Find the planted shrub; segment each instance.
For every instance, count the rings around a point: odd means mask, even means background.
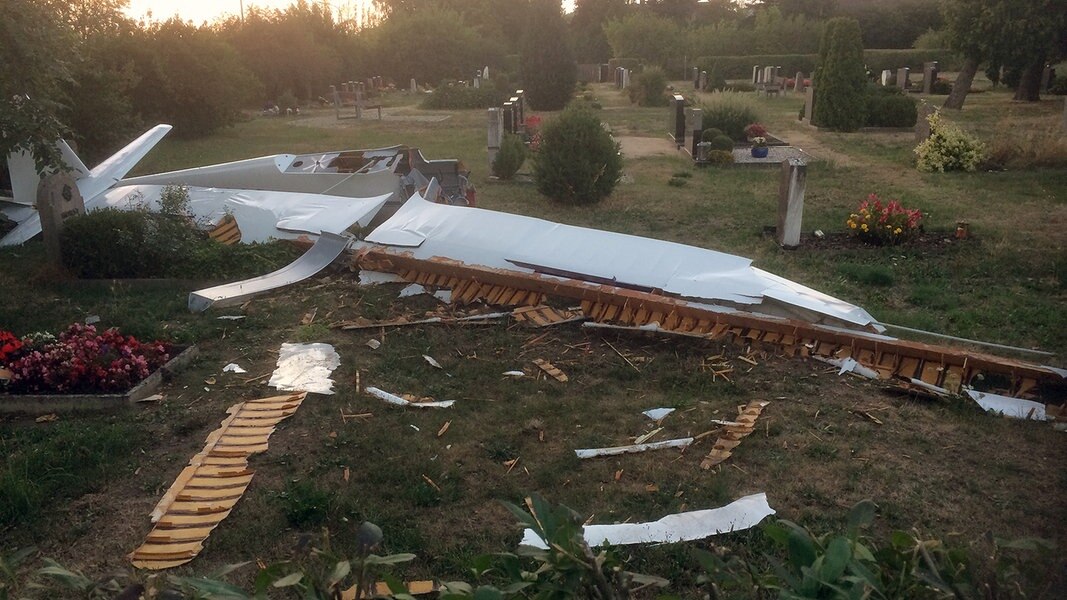
[[[889,88],[875,85],[868,94],[865,126],[873,127],[913,127],[917,120],[917,102],[898,88]]]
[[[486,108],[499,105],[504,101],[504,94],[492,87],[486,86],[479,88],[468,87],[453,81],[443,81],[432,93],[428,95],[422,103],[422,108],[439,110],[444,109],[465,109]]]
[[[521,136],[514,134],[505,134],[498,153],[492,165],[493,174],[503,180],[511,180],[525,161],[527,152],[525,144]]]
[[[707,128],[702,130],[701,139],[702,142],[711,142],[715,138],[724,135],[723,131],[719,129],[715,128]]]
[[[300,253],[289,244],[243,244],[225,245],[210,239],[187,217],[153,213],[143,210],[123,211],[110,207],[71,218],[65,224],[61,237],[62,262],[73,274],[83,278],[115,278],[200,277],[223,278],[239,277],[265,273],[289,263]]]
[[[544,127],[541,133],[540,149],[534,158],[534,175],[538,191],[551,199],[568,204],[583,204],[594,203],[611,194],[621,175],[622,169],[622,159],[619,153],[619,145],[601,125],[596,115],[581,107],[572,105]]]
[[[636,75],[627,90],[630,101],[641,106],[667,106],[667,97],[665,92],[667,84],[667,77],[663,70],[657,67],[647,68],[647,69]]]
[[[815,98],[813,120],[816,125],[842,131],[855,131],[865,124],[867,106],[866,71],[864,66],[862,40],[858,22],[852,18],[834,18],[827,23],[820,48],[819,63],[815,76]]]
[[[728,152],[732,151],[734,147],[734,141],[729,137],[725,135],[718,135],[710,141],[711,146],[711,150],[727,151]]]
[[[721,91],[726,88],[727,82],[720,68],[716,64],[708,71],[707,84],[704,91]]]
[[[726,151],[717,151],[717,149],[713,149],[713,151],[707,153],[707,164],[733,164],[733,153]]]
[[[707,100],[702,105],[703,116],[702,121],[702,129],[716,128],[732,139],[739,141],[745,140],[744,128],[749,124],[760,120],[759,116],[753,99],[735,92],[713,92]]]
[[[974,171],[983,160],[986,154],[986,148],[978,139],[964,132],[959,128],[944,121],[939,110],[928,116],[931,135],[914,149],[917,156],[917,169],[926,172],[942,172],[959,170],[966,171]]]

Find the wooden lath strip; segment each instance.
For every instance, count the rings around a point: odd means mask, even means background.
[[[248,467],[248,459],[253,454],[267,450],[269,437],[278,423],[296,412],[307,394],[301,393],[252,400],[231,406],[219,428],[208,435],[203,449],[190,460],[152,512],[153,527],[141,545],[128,556],[135,567],[146,569],[163,569],[181,565],[195,558],[209,534],[231,511],[248,487],[254,474]]]
[[[769,403],[764,401],[753,401],[743,408],[739,409],[739,414],[733,424],[725,425],[724,430],[713,446],[711,451],[701,462],[701,468],[706,470],[724,461],[732,455],[732,451],[740,444],[741,440],[754,431],[755,423],[762,411]]]
[[[765,340],[778,346],[783,353],[794,356],[807,356],[817,352],[824,342],[829,357],[847,347],[850,356],[867,368],[876,369],[883,354],[888,353],[900,358],[898,365],[904,365],[903,357],[919,361],[922,365],[921,380],[932,385],[954,387],[968,383],[979,373],[1003,375],[1013,381],[1028,379],[1035,381],[1026,390],[1034,395],[1042,382],[1064,383],[1064,378],[1052,369],[1031,363],[962,349],[851,332],[793,319],[769,317],[744,311],[714,311],[692,305],[684,300],[660,294],[570,279],[550,278],[537,273],[529,273],[471,265],[444,258],[418,259],[400,251],[383,248],[367,248],[356,255],[355,260],[361,268],[389,272],[416,271],[443,274],[460,279],[524,290],[545,297],[551,296],[581,302],[586,315],[596,321],[603,321],[608,305],[621,306],[617,319],[626,325],[646,325],[658,312],[661,317],[676,312],[680,324],[688,317],[698,322],[692,331],[716,338],[728,332],[736,335],[747,329],[759,331]],[[955,367],[947,385],[944,375],[950,367]]]

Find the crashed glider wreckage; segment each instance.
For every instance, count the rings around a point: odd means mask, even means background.
[[[788,355],[852,361],[879,379],[891,380],[914,391],[959,393],[978,383],[1013,398],[1062,397],[1067,371],[962,349],[902,340],[884,334],[885,328],[861,308],[753,267],[748,259],[675,243],[571,226],[506,213],[431,203],[416,195],[354,247],[356,266],[371,271],[393,273],[412,283],[450,289],[453,303],[480,301],[493,305],[538,306],[550,298],[580,302],[585,317],[598,325],[710,338],[729,335],[748,343],[774,347]]]
[[[358,150],[299,155],[283,154],[124,179],[128,172],[172,129],[169,125],[157,125],[90,171],[64,141],[59,142],[60,153],[74,178],[87,210],[109,207],[121,209],[146,208],[156,211],[165,186],[185,186],[189,197],[188,208],[198,223],[209,229],[227,227],[226,241],[259,242],[275,239],[315,238],[321,233],[339,234],[352,226],[366,227],[385,204],[399,205],[413,192],[423,188],[434,178],[444,182],[438,199],[449,202],[472,203],[465,167],[457,160],[426,160],[418,149],[401,146],[369,150]],[[24,153],[7,157],[12,184],[12,198],[0,198],[0,211],[18,225],[0,240],[0,246],[21,244],[41,232],[40,219],[34,208],[39,180],[32,157]]]

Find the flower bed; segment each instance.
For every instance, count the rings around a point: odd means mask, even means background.
[[[57,337],[47,333],[37,333],[19,338],[9,332],[0,332],[0,368],[3,372],[5,394],[0,397],[0,411],[41,411],[59,408],[83,408],[92,409],[114,404],[118,401],[135,401],[151,395],[162,381],[163,372],[183,366],[195,355],[195,347],[177,348],[160,341],[142,342],[113,328],[100,332],[92,325],[73,324]]]
[[[856,212],[851,213],[846,221],[850,234],[866,243],[881,245],[886,244],[892,245],[908,241],[916,236],[921,230],[922,212],[918,209],[905,209],[896,199],[883,204],[877,194],[872,194],[858,206]]]

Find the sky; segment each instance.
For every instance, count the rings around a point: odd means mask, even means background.
[[[150,10],[154,21],[161,21],[177,15],[184,20],[191,21],[198,25],[205,21],[211,22],[221,17],[240,14],[242,0],[131,0],[125,12],[129,16],[138,20],[145,17]],[[257,7],[270,9],[284,8],[294,3],[294,0],[243,0],[245,9],[253,5]],[[345,7],[351,16],[357,8],[369,9],[373,0],[330,0],[330,6]],[[565,0],[566,10],[572,10],[573,0]]]

